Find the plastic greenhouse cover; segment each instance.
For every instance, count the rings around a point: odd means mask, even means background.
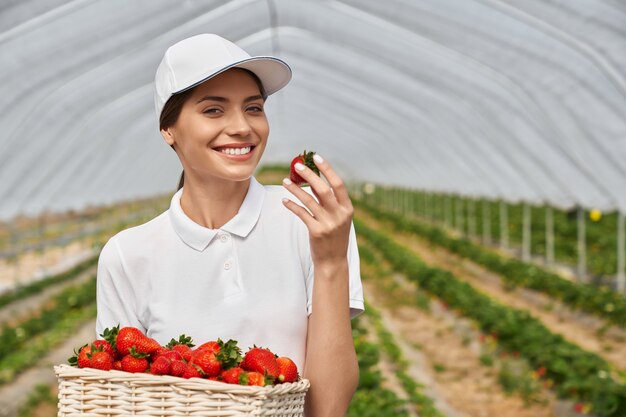
[[[112,202],[174,191],[181,168],[177,157],[159,135],[152,94],[153,74],[166,48],[183,37],[212,31],[236,42],[252,54],[278,55],[291,65],[294,72],[291,84],[268,99],[267,111],[272,133],[261,163],[287,162],[302,149],[314,149],[326,157],[346,181],[365,181],[461,195],[570,208],[577,206],[626,210],[626,5],[618,0],[388,0],[356,0],[336,1],[308,0],[171,1],[159,0],[28,0],[0,4],[0,77],[2,84],[0,123],[3,133],[0,154],[0,219]]]

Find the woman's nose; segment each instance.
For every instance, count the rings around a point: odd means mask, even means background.
[[[228,121],[227,132],[229,135],[238,136],[245,136],[249,135],[251,130],[250,125],[246,117],[245,113],[239,111],[231,112],[231,116]]]

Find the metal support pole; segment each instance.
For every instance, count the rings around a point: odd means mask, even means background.
[[[526,203],[524,203],[523,208],[523,234],[522,257],[522,261],[529,262],[531,258],[531,207]]]
[[[456,227],[458,232],[462,235],[464,235],[464,231],[463,206],[463,201],[461,197],[456,198],[457,211],[457,222]]]
[[[545,209],[546,225],[546,264],[550,267],[554,265],[554,229],[553,212],[552,207],[546,205]]]
[[[445,214],[444,218],[445,226],[449,228],[452,228],[452,205],[451,198],[453,198],[449,195],[446,195],[445,198],[444,202]]]
[[[430,200],[431,198],[430,194],[427,194],[426,192],[424,200],[425,215],[425,219],[426,219],[430,220],[432,215],[431,212]]]
[[[508,220],[507,205],[504,201],[500,201],[500,246],[504,249],[508,248]]]
[[[618,223],[617,225],[618,229],[617,233],[618,237],[618,241],[617,248],[618,252],[617,277],[617,291],[623,294],[626,288],[625,259],[625,242],[624,219],[624,214],[620,211],[618,211]]]
[[[490,203],[486,200],[482,200],[482,206],[483,222],[482,226],[483,236],[483,244],[488,245],[491,243],[491,224],[490,207]]]
[[[580,282],[586,282],[586,250],[585,227],[585,213],[584,208],[579,206],[577,212],[578,210],[578,277]]]
[[[477,223],[475,205],[474,199],[470,199],[468,202],[468,232],[470,239],[476,239]]]

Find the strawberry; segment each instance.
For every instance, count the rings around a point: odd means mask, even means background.
[[[171,361],[178,360],[183,360],[183,357],[178,351],[174,350],[167,350],[166,348],[166,350],[155,357],[155,360],[159,358],[160,357],[165,357]]]
[[[113,369],[115,370],[122,371],[121,360],[115,360],[113,364]]]
[[[195,346],[192,341],[192,338],[183,334],[180,335],[178,341],[172,338],[165,348],[179,352],[182,357],[188,362],[191,358],[191,349]]]
[[[133,346],[137,352],[150,354],[160,349],[161,347],[157,341],[144,335],[140,330],[134,327],[122,327],[119,331],[115,340],[115,345],[118,352],[122,355],[128,355]]]
[[[171,361],[167,357],[162,355],[157,358],[150,366],[150,373],[156,375],[166,375],[170,374],[171,368]]]
[[[122,358],[121,363],[122,370],[128,372],[135,373],[139,373],[144,372],[149,368],[149,363],[147,358],[148,354],[136,351],[134,347],[131,347],[129,353]]]
[[[247,385],[252,386],[265,386],[267,381],[263,374],[256,372],[252,371],[247,373]]]
[[[100,350],[93,352],[90,356],[89,367],[101,370],[107,371],[112,369],[114,361],[113,356],[107,351]]]
[[[196,351],[192,357],[191,364],[195,364],[201,369],[205,376],[210,377],[217,376],[222,370],[221,364],[218,360],[215,353],[207,349],[204,350]]]
[[[298,380],[298,373],[296,364],[288,357],[280,357],[276,359],[278,365],[279,371],[278,381],[282,383],[283,382],[294,382]]]
[[[238,367],[234,367],[227,370],[224,370],[221,374],[222,380],[227,383],[234,384],[240,384],[240,377],[243,371],[244,372],[245,372],[242,368]]]
[[[202,375],[200,370],[198,366],[192,363],[188,363],[182,377],[187,379],[192,378],[202,378]]]
[[[275,379],[279,377],[279,368],[276,360],[276,356],[269,349],[259,348],[255,346],[248,351],[245,356],[241,365],[242,368],[248,371],[255,371],[260,373],[263,375],[267,374],[269,376]]]
[[[208,350],[214,353],[218,353],[220,350],[220,344],[216,341],[210,341],[201,345],[196,348],[196,351],[207,350]]]
[[[81,368],[89,367],[89,361],[90,363],[89,354],[91,353],[92,345],[88,344],[84,344],[77,353],[75,348],[74,351],[74,355],[68,359],[68,363],[72,366],[77,366]]]
[[[299,162],[306,166],[316,173],[319,177],[320,173],[319,170],[315,164],[313,160],[313,156],[316,152],[307,152],[305,149],[302,154],[297,156],[291,161],[290,168],[290,180],[294,183],[298,185],[306,184],[306,180],[305,180],[300,176],[295,168],[295,164]]]
[[[113,358],[115,356],[115,352],[113,348],[108,341],[104,340],[96,340],[91,344],[94,346],[99,350],[109,353]]]
[[[179,360],[175,360],[171,362],[170,375],[175,376],[182,377],[187,369],[187,364],[185,361]]]

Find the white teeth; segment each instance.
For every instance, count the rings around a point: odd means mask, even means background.
[[[220,150],[223,153],[225,153],[233,155],[241,155],[249,153],[251,151],[251,147],[249,145],[248,147],[240,148],[227,148]]]

